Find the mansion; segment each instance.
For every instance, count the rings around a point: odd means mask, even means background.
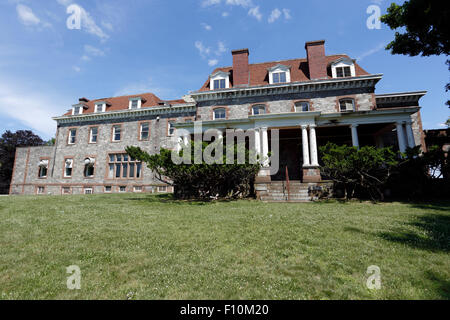
[[[277,129],[279,169],[276,173],[270,172],[266,160],[255,182],[257,197],[263,200],[308,200],[311,187],[321,186],[322,181],[318,148],[328,142],[358,146],[372,145],[379,147],[391,146],[400,151],[419,145],[425,148],[420,112],[419,101],[427,92],[414,92],[375,94],[375,86],[382,78],[382,74],[370,74],[346,54],[325,55],[325,40],[305,43],[306,58],[250,64],[248,49],[232,50],[233,66],[215,69],[198,91],[192,92],[176,100],[162,100],[151,93],[91,100],[82,97],[66,114],[53,118],[57,123],[55,146],[27,147],[17,148],[10,190],[10,194],[78,194],[136,192],[173,192],[172,188],[158,181],[151,170],[126,154],[125,148],[131,145],[140,147],[151,154],[158,153],[161,147],[172,149],[179,148],[180,140],[176,133],[177,129],[194,134],[194,125],[201,122],[203,130],[214,129],[222,133],[227,129],[255,130],[255,150],[265,159],[272,150],[272,131]],[[286,195],[286,182],[288,182],[290,195]]]

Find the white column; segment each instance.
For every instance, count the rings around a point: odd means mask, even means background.
[[[259,128],[255,128],[255,151],[256,155],[260,155],[261,153],[261,138]]]
[[[412,123],[413,122],[409,121],[407,122],[406,123],[406,131],[408,146],[411,148],[415,147],[415,141],[413,132],[412,127]]]
[[[309,126],[310,130],[310,147],[311,161],[311,165],[314,166],[318,166],[318,157],[317,146],[316,133],[316,129],[315,131],[316,125],[314,124]]]
[[[269,153],[268,134],[267,127],[263,127],[262,129],[261,127],[262,143],[262,153],[263,165],[264,167],[268,167],[269,166],[268,151]]]
[[[397,135],[398,139],[398,143],[400,152],[405,152],[406,148],[405,139],[403,128],[403,126],[401,122],[397,122],[396,125]]]
[[[352,142],[353,146],[359,148],[359,141],[358,134],[357,130],[358,124],[352,124],[351,127],[352,138]]]
[[[303,125],[301,126],[302,130],[302,138],[303,156],[303,166],[310,166],[309,148],[308,139],[307,125]]]

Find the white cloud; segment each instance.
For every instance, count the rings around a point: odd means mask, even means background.
[[[72,68],[75,72],[79,73],[81,70],[81,68],[77,66],[73,66]]]
[[[204,7],[220,4],[221,2],[221,0],[203,0],[201,5]]]
[[[262,15],[259,10],[259,6],[257,6],[252,8],[251,8],[248,13],[248,15],[255,17],[258,21],[261,21],[262,17]]]
[[[284,17],[286,20],[290,20],[292,17],[290,13],[290,10],[285,8],[283,9],[282,9],[284,16]]]
[[[113,25],[112,24],[108,22],[102,21],[102,26],[110,31],[113,31],[114,29]]]
[[[368,50],[360,55],[356,60],[359,62],[363,60],[363,59],[380,51],[384,49],[386,45],[384,42],[382,43],[381,43],[377,46],[369,50]]]
[[[241,6],[245,8],[252,6],[253,6],[253,4],[251,0],[226,0],[226,4],[228,5]]]
[[[199,52],[203,59],[204,58],[211,53],[211,48],[209,47],[205,47],[203,43],[200,41],[196,41],[195,43],[195,47],[197,48]]]
[[[280,18],[281,14],[281,11],[277,8],[275,8],[271,13],[268,19],[268,22],[271,23],[275,22],[276,20]]]
[[[84,48],[85,52],[89,55],[98,57],[101,56],[105,56],[105,52],[102,50],[97,48],[90,45],[85,45]]]
[[[211,59],[209,60],[208,61],[208,65],[212,67],[213,66],[217,65],[218,64],[218,60],[216,59]]]
[[[89,56],[85,55],[84,54],[81,58],[82,61],[86,61],[86,62],[91,60],[91,58]]]
[[[154,82],[151,78],[147,78],[149,79],[143,81],[130,83],[125,85],[114,93],[114,96],[132,95],[137,94],[150,92],[162,99],[166,99],[175,95],[173,88],[165,88],[158,85],[154,83]]]
[[[222,17],[228,17],[229,16],[229,12],[223,12],[222,15]]]
[[[215,54],[219,56],[226,52],[227,50],[226,46],[225,46],[224,42],[220,41],[218,43],[218,48],[215,52]]]
[[[43,93],[47,89],[37,88],[40,84],[34,85],[28,85],[29,81],[15,81],[10,78],[6,79],[0,78],[0,113],[8,117],[16,120],[20,122],[25,126],[37,131],[41,135],[45,136],[46,139],[54,136],[56,131],[56,123],[51,118],[65,113],[70,108],[71,104],[66,97],[62,97],[55,95],[52,90],[48,90],[49,93]]]
[[[202,26],[205,30],[210,31],[212,30],[212,27],[209,25],[205,23],[201,23]]]
[[[18,4],[16,8],[17,13],[20,21],[25,25],[27,26],[38,25],[41,21],[33,12],[31,8],[27,6],[22,4]]]

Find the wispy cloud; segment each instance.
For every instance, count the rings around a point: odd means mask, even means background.
[[[206,58],[206,56],[210,54],[211,50],[211,48],[209,47],[205,47],[202,41],[196,41],[194,45],[196,45],[195,46],[199,52],[202,58]]]
[[[225,46],[224,42],[220,41],[218,43],[218,47],[216,51],[215,50],[215,54],[219,56],[226,52],[227,50],[226,46]]]
[[[206,7],[219,4],[221,3],[221,0],[203,0],[201,4],[201,6]]]
[[[255,17],[258,21],[261,21],[262,19],[262,15],[259,9],[261,7],[257,6],[252,8],[248,11],[248,15]]]
[[[208,61],[208,65],[212,67],[213,66],[217,65],[218,64],[218,60],[216,59],[211,59],[209,60]]]
[[[36,26],[45,27],[50,27],[51,25],[50,23],[43,21],[35,14],[31,8],[27,6],[22,4],[18,4],[16,7],[16,11],[18,16],[19,21],[26,26],[31,27],[33,26],[38,27]]]
[[[205,30],[210,31],[212,30],[212,27],[206,23],[201,23],[201,25]]]
[[[228,17],[229,16],[229,12],[223,12],[222,15],[222,17]]]
[[[73,66],[72,69],[76,72],[78,73],[81,72],[81,68],[78,66]]]
[[[85,45],[84,48],[85,51],[88,55],[93,56],[99,57],[101,56],[105,56],[105,52],[102,50],[90,45]]]
[[[149,78],[143,81],[133,82],[125,85],[114,93],[114,96],[132,95],[134,94],[145,93],[149,92],[153,93],[159,97],[165,99],[172,97],[174,94],[174,90],[171,88],[166,88],[159,85],[154,82],[152,78]]]
[[[278,19],[279,19],[282,13],[281,12],[278,8],[275,8],[271,13],[268,19],[268,23],[272,23],[276,21]]]
[[[382,50],[386,47],[386,43],[384,42],[377,45],[377,46],[364,52],[358,57],[357,56],[357,61],[359,62],[363,60],[363,59],[376,53]]]
[[[284,17],[286,20],[290,20],[292,17],[290,13],[290,9],[283,8],[282,10],[284,15]]]

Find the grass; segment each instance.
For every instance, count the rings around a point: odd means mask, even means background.
[[[355,202],[347,203],[267,203],[248,201],[205,203],[172,201],[169,196],[122,194],[118,195],[16,197],[0,197],[0,299],[300,299],[450,299],[450,202],[423,204],[391,203],[376,204]],[[79,265],[82,273],[82,290],[68,290],[66,286],[66,266]],[[380,266],[382,286],[380,290],[370,290],[366,288],[367,268],[371,265]]]

